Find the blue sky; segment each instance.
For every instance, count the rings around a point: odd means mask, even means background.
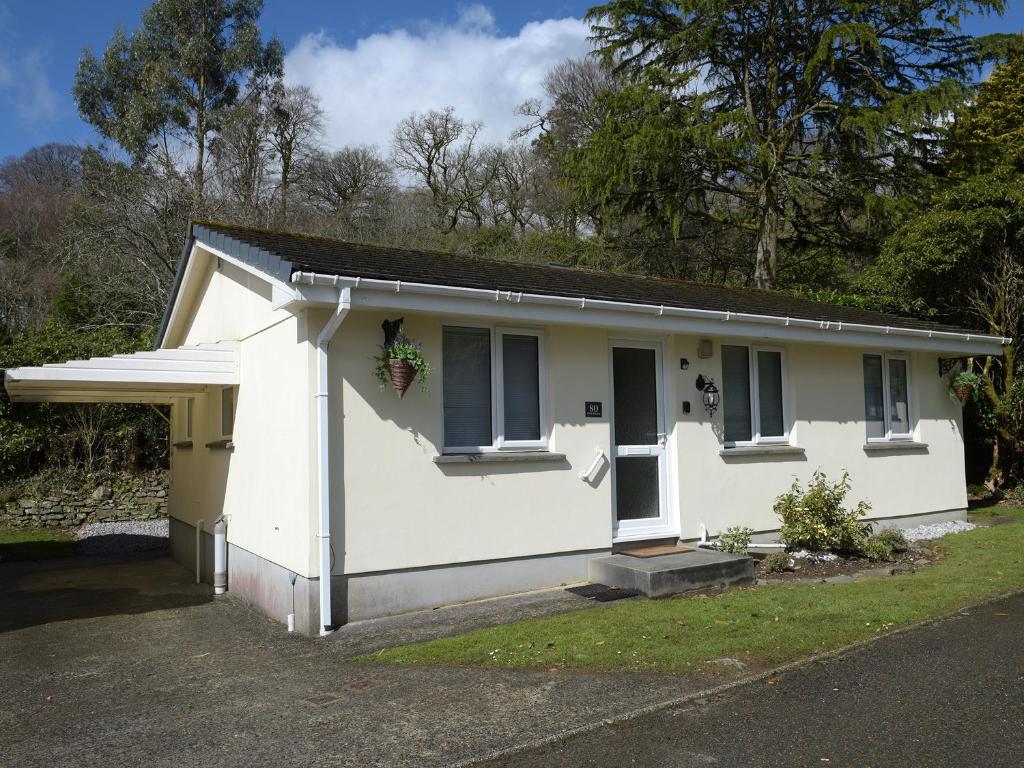
[[[329,144],[386,143],[394,123],[411,111],[452,104],[463,117],[484,122],[488,139],[499,140],[516,127],[515,105],[538,92],[545,70],[564,57],[578,55],[586,48],[586,30],[579,20],[592,3],[567,0],[496,0],[483,4],[396,0],[365,2],[315,0],[267,0],[262,22],[264,33],[279,35],[289,53],[286,68],[290,81],[308,84],[323,98],[327,119],[325,138]],[[51,141],[86,143],[96,138],[79,118],[69,93],[82,47],[102,51],[117,24],[133,29],[148,0],[0,0],[0,133],[0,157],[17,154],[34,145]],[[971,33],[1024,30],[1024,0],[1012,0],[1006,17],[973,19],[966,24]]]

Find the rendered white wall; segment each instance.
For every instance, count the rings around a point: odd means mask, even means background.
[[[745,525],[757,530],[776,529],[780,524],[771,507],[777,495],[787,490],[795,475],[803,485],[817,467],[836,480],[845,468],[850,472],[852,487],[849,504],[864,498],[872,503],[871,517],[890,517],[966,508],[966,499],[960,407],[948,398],[946,380],[938,377],[935,354],[912,354],[910,379],[916,441],[928,443],[927,451],[870,453],[864,450],[865,437],[862,355],[876,350],[805,344],[784,345],[788,377],[788,413],[792,434],[791,443],[806,450],[804,456],[721,457],[722,410],[709,421],[693,383],[700,372],[711,376],[721,385],[721,343],[754,344],[746,339],[715,339],[712,359],[697,360],[697,338],[676,337],[676,358],[686,356],[691,362],[690,370],[679,375],[685,397],[694,403],[690,417],[679,414],[680,403],[675,403],[677,423],[674,443],[679,475],[679,508],[682,538],[696,538],[701,521],[713,532],[730,525]]]
[[[353,310],[335,338],[330,353],[331,384],[332,539],[336,556],[335,573],[356,573],[609,547],[611,534],[610,480],[606,474],[596,488],[582,482],[578,474],[592,463],[598,447],[609,452],[608,420],[584,419],[585,400],[609,402],[607,335],[600,330],[554,327],[547,330],[549,416],[552,423],[551,451],[566,454],[568,463],[436,465],[433,460],[442,448],[441,351],[441,318],[432,316],[405,314],[405,333],[424,342],[424,353],[434,366],[429,395],[421,392],[415,384],[401,401],[390,388],[382,392],[373,374],[373,357],[382,341],[381,321],[394,315]],[[337,382],[341,382],[342,397],[335,396]]]
[[[193,448],[173,450],[170,514],[191,524],[202,518],[208,531],[222,511],[229,516],[228,541],[304,576],[317,576],[308,469],[311,464],[309,402],[313,398],[308,364],[312,353],[305,316],[271,309],[269,285],[227,263],[220,270],[208,269],[202,274],[192,314],[181,323],[187,329],[182,344],[228,340],[238,341],[241,383],[236,392],[233,449],[208,448],[206,444],[219,439],[220,412],[219,389],[195,400]]]

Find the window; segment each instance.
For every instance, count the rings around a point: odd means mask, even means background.
[[[866,354],[863,358],[865,404],[865,417],[868,441],[911,439],[912,435],[909,389],[909,358],[902,356],[875,354]]]
[[[223,387],[221,390],[221,435],[224,439],[232,437],[234,416],[234,387]]]
[[[546,447],[543,388],[543,338],[540,331],[447,326],[443,330],[442,373],[444,440],[445,450],[451,452],[483,451],[501,449],[533,449]]]
[[[751,347],[740,345],[722,345],[723,379],[722,395],[725,427],[725,443],[727,447],[746,444],[765,443],[786,443],[789,439],[786,419],[783,353],[781,349],[766,347]]]
[[[185,405],[185,436],[186,440],[191,440],[193,436],[194,398],[187,398]]]

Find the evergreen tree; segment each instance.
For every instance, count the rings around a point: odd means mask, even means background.
[[[933,158],[936,120],[963,101],[983,56],[980,41],[960,31],[960,18],[971,11],[1002,13],[1004,0],[903,0],[872,3],[833,0],[616,0],[590,10],[600,54],[629,85],[607,97],[608,118],[576,160],[585,188],[628,213],[657,211],[678,226],[685,217],[696,215],[727,223],[750,234],[757,286],[774,288],[780,264],[780,249],[786,242],[815,245],[868,228],[878,206],[920,186],[919,174]]]

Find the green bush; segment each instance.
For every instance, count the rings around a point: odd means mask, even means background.
[[[870,560],[875,561],[890,561],[894,559],[894,555],[906,551],[909,545],[902,531],[894,528],[886,528],[865,540],[862,546],[862,554]]]
[[[899,553],[906,552],[909,547],[909,543],[906,538],[902,530],[895,528],[884,528],[872,537],[880,540],[884,542],[891,548],[894,553]]]
[[[789,556],[783,552],[773,552],[764,557],[761,562],[764,573],[780,573],[789,570]]]
[[[748,549],[753,530],[747,527],[737,526],[733,526],[728,528],[718,536],[717,547],[725,552],[736,554],[745,554]]]
[[[873,562],[888,561],[892,559],[893,551],[890,545],[885,541],[875,537],[867,539],[862,546],[862,551],[863,555]]]
[[[867,501],[861,501],[851,510],[844,509],[843,503],[851,487],[848,472],[844,472],[840,481],[831,483],[823,472],[816,469],[805,490],[801,489],[799,481],[795,479],[789,491],[776,498],[774,509],[782,522],[779,539],[790,547],[803,548],[815,551],[857,552],[871,531],[870,526],[860,523],[859,518],[863,517],[872,507]]]

